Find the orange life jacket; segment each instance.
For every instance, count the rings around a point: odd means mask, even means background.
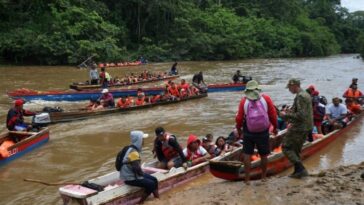
[[[137,106],[144,105],[145,104],[145,100],[144,102],[145,98],[143,97],[141,98],[137,98],[135,102],[135,103]]]
[[[123,99],[119,99],[117,103],[117,107],[124,108],[126,108],[130,106],[130,100],[128,99],[126,99],[124,103],[122,100]]]
[[[178,153],[176,149],[169,145],[169,140],[171,137],[171,135],[167,135],[166,140],[162,145],[162,151],[164,156],[168,161],[178,156]]]
[[[170,87],[169,90],[170,94],[176,97],[179,97],[179,92],[177,87],[173,88],[174,87]]]
[[[347,97],[353,97],[351,98],[360,97],[360,93],[359,90],[354,91],[352,88],[349,88],[347,91]]]

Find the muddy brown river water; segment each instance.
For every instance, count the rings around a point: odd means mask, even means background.
[[[234,128],[234,117],[243,92],[227,92],[225,93],[212,93],[206,98],[183,103],[152,108],[148,110],[131,112],[127,114],[115,114],[92,119],[54,125],[50,126],[50,140],[47,144],[0,168],[0,204],[62,204],[56,187],[24,182],[22,178],[32,178],[50,182],[63,182],[68,181],[79,182],[114,171],[114,159],[117,153],[121,148],[129,143],[129,132],[135,129],[142,130],[151,135],[144,143],[143,154],[143,160],[147,161],[152,159],[151,149],[154,136],[153,130],[159,126],[163,126],[168,131],[177,135],[180,142],[185,146],[187,136],[192,133],[201,137],[208,133],[212,133],[216,137],[221,135],[225,136]],[[310,84],[315,84],[320,93],[330,99],[335,96],[341,96],[350,83],[353,77],[359,78],[359,89],[364,90],[364,62],[355,55],[338,55],[322,58],[276,59],[263,59],[217,62],[179,62],[181,77],[190,81],[194,72],[204,71],[205,83],[230,82],[232,74],[239,69],[245,74],[252,76],[263,84],[262,89],[271,96],[276,104],[292,103],[294,96],[289,93],[285,86],[289,78],[295,77],[301,79],[302,86],[306,87]],[[18,88],[27,88],[39,90],[49,90],[66,89],[71,82],[78,81],[85,81],[88,77],[88,72],[70,67],[47,67],[1,66],[0,71],[0,121],[5,122],[7,111],[13,102],[7,97],[6,92]],[[364,136],[363,121],[354,128],[305,162],[309,170],[319,170],[364,161]],[[112,76],[119,76],[132,72],[138,73],[146,69],[150,71],[161,71],[168,70],[173,63],[159,63],[127,68],[108,68]],[[38,109],[44,106],[72,107],[76,104],[69,102],[46,102],[38,101],[30,104],[26,103],[25,108]],[[203,177],[186,186],[198,186],[210,178]],[[5,123],[0,123],[0,130],[5,131]]]

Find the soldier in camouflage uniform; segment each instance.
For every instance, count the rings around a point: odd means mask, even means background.
[[[300,156],[301,150],[305,141],[306,141],[308,135],[312,132],[313,124],[313,116],[311,96],[300,87],[300,81],[297,79],[290,79],[287,85],[287,87],[292,94],[296,94],[293,105],[289,112],[281,112],[280,115],[284,120],[288,121],[291,125],[286,134],[283,140],[283,152],[285,155],[294,166],[294,173],[290,176],[294,178],[301,178],[308,175],[308,173],[301,161]]]

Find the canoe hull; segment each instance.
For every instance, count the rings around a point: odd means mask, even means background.
[[[135,110],[147,109],[152,107],[165,105],[178,103],[191,100],[198,99],[205,97],[208,97],[206,93],[182,99],[173,101],[168,101],[157,103],[152,104],[148,104],[141,106],[137,106],[126,108],[117,108],[107,109],[96,111],[91,111],[69,112],[57,112],[49,113],[51,121],[51,123],[56,123],[73,121],[86,119],[89,118],[96,117],[102,115],[117,113],[123,113]]]
[[[97,90],[75,91],[54,91],[33,93],[29,94],[30,93],[20,93],[16,91],[8,92],[8,96],[14,99],[22,98],[28,101],[42,100],[45,101],[81,101],[100,98],[101,89]],[[208,92],[222,92],[241,91],[245,89],[245,84],[241,83],[235,84],[212,84],[208,86]],[[130,96],[137,96],[137,89],[123,89],[108,89],[113,94],[114,98]],[[146,95],[153,95],[160,94],[165,89],[162,87],[157,87],[155,88],[142,88]]]
[[[6,158],[4,158],[0,157],[0,167],[5,165],[14,160],[37,148],[38,148],[44,144],[49,141],[49,132],[48,128],[46,128],[38,133],[33,135],[29,137],[25,140],[18,143],[11,149],[9,151],[10,156]]]
[[[320,150],[339,137],[345,132],[359,122],[361,118],[363,118],[364,114],[360,114],[344,128],[339,130],[336,130],[326,135],[322,138],[316,140],[312,142],[307,142],[304,146],[301,153],[301,157],[303,160],[311,156]],[[219,178],[231,181],[242,180],[244,179],[244,165],[232,165],[225,163],[222,161],[211,161],[210,164],[210,170],[211,174],[218,178]],[[268,158],[267,176],[275,175],[291,167],[292,165],[282,152],[270,155]],[[252,162],[250,175],[251,179],[257,179],[261,178],[260,160]]]
[[[75,202],[84,205],[95,205],[100,204],[115,205],[124,204],[131,205],[137,203],[143,193],[143,189],[125,185],[120,185],[119,187],[100,192],[93,191],[78,185],[67,185],[59,188],[60,195],[65,205]],[[192,180],[205,173],[209,170],[208,162],[201,163],[186,170],[182,167],[171,170],[161,170],[164,172],[158,172],[159,169],[149,168],[153,167],[156,162],[152,162],[146,166],[142,166],[145,172],[153,175],[159,180],[159,192],[162,193]],[[104,186],[115,183],[115,181],[119,180],[119,172],[114,172],[88,181]],[[214,158],[217,159],[224,157],[224,156]],[[229,152],[224,155],[230,154]],[[238,152],[238,150],[232,152]]]

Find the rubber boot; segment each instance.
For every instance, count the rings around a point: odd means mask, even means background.
[[[294,163],[294,172],[293,173],[289,175],[289,177],[293,177],[297,172],[298,168],[297,162],[295,165]]]
[[[297,163],[294,165],[297,166],[297,172],[291,176],[293,178],[300,179],[304,177],[308,176],[308,172],[307,171],[301,162]]]

